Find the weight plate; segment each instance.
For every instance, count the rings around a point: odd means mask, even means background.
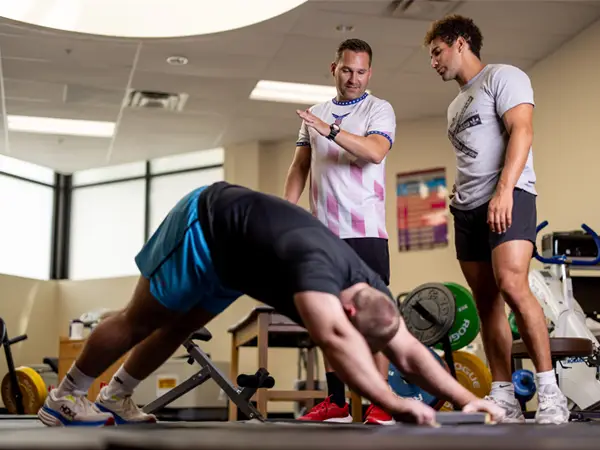
[[[456,351],[464,348],[474,341],[480,331],[480,320],[475,301],[469,290],[457,283],[448,282],[443,284],[452,292],[455,299],[455,320],[449,332],[449,337],[451,344],[452,351]],[[434,348],[444,350],[440,342]]]
[[[402,303],[401,313],[408,329],[420,342],[427,346],[432,346],[438,343],[449,331],[454,323],[455,315],[455,299],[451,292],[447,287],[440,283],[427,283],[417,287],[411,292]]]
[[[508,320],[510,327],[512,335],[513,340],[520,340],[521,338],[516,321],[515,315],[513,311],[511,311],[508,316]],[[554,330],[554,324],[547,316],[545,319],[548,331],[551,334]]]
[[[512,339],[515,340],[519,340],[520,338],[520,334],[517,326],[515,317],[514,312],[511,311],[509,315],[508,314],[508,319],[512,335]]]
[[[418,385],[412,384],[404,378],[401,372],[392,364],[390,363],[388,373],[388,382],[393,391],[400,397],[405,398],[412,398],[423,402],[437,410],[441,408],[444,402],[433,395],[420,388]],[[450,373],[448,366],[444,361],[433,349],[428,348],[439,363]]]
[[[460,384],[480,398],[484,397],[490,393],[492,384],[492,376],[490,371],[482,360],[475,355],[465,351],[458,351],[453,353],[456,376]]]
[[[446,401],[442,406],[439,410],[445,412],[454,411],[454,408],[451,402]]]
[[[15,369],[16,375],[23,399],[24,413],[30,415],[37,414],[38,410],[42,407],[47,396],[47,388],[45,383],[41,376],[33,368],[23,366]],[[16,400],[13,395],[12,390],[12,384],[8,372],[3,379],[0,387],[3,403],[10,414],[17,414],[17,409]]]
[[[514,386],[515,396],[518,400],[529,401],[534,397],[536,390],[535,378],[533,372],[529,370],[522,369],[514,372],[512,376],[512,381]]]

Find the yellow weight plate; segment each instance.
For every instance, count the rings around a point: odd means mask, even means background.
[[[459,383],[477,396],[482,398],[489,394],[491,390],[492,378],[491,373],[483,361],[473,354],[465,351],[455,351],[453,355],[454,362],[457,379]]]
[[[450,402],[446,401],[440,409],[440,411],[454,411],[454,407],[453,406]]]
[[[16,369],[16,374],[23,399],[24,413],[30,415],[37,414],[38,410],[42,407],[47,396],[47,388],[45,383],[41,376],[33,368],[23,366]],[[11,380],[8,372],[3,379],[0,387],[3,403],[10,414],[17,414],[17,407],[15,398],[13,397]]]

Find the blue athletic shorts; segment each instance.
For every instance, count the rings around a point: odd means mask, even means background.
[[[150,281],[150,289],[153,296],[168,309],[185,313],[195,307],[199,307],[215,315],[221,312],[243,294],[224,287],[216,274],[198,217],[197,199],[205,186],[194,190],[181,199],[169,213],[135,258],[136,263],[142,275]]]

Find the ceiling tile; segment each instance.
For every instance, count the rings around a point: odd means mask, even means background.
[[[49,35],[40,35],[34,34],[29,36],[9,37],[0,35],[0,47],[4,58],[19,58],[53,62],[67,68],[80,67],[101,67],[106,68],[131,67],[137,50],[137,44],[131,43],[121,43],[91,39],[75,39],[68,37]]]
[[[535,40],[536,33],[542,33],[547,36],[553,34],[570,36],[597,20],[600,14],[598,7],[600,1],[595,5],[577,1],[512,1],[508,3],[504,1],[475,1],[465,2],[456,9],[455,13],[464,15],[473,19],[482,32],[484,36],[493,31],[502,29],[507,31],[506,35],[510,34],[509,30],[516,30],[524,32],[521,37],[527,36],[526,40]]]
[[[350,36],[365,39],[374,49],[373,76],[369,86],[374,94],[390,102],[394,108],[400,127],[403,121],[445,116],[447,107],[456,94],[456,82],[443,83],[430,67],[428,54],[421,42],[433,19],[389,18],[390,0],[310,0],[293,11],[249,27],[213,35],[143,41],[135,74],[131,74],[138,42],[134,40],[81,35],[34,27],[0,18],[0,44],[7,112],[17,114],[95,120],[117,120],[131,75],[133,89],[190,94],[183,112],[124,109],[115,140],[10,133],[10,146],[13,156],[68,171],[257,140],[289,140],[292,147],[301,123],[294,110],[309,106],[253,101],[248,98],[259,78],[334,85],[329,69],[339,43]],[[600,2],[558,1],[478,1],[456,2],[456,11],[472,16],[484,32],[483,62],[512,64],[526,70],[555,51],[573,36],[600,17]],[[166,65],[166,57],[174,55],[190,58],[186,66]],[[341,24],[355,26],[352,32],[342,34],[334,29]],[[0,152],[4,149],[2,123],[0,119]]]

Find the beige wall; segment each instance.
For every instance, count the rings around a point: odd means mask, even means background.
[[[0,275],[0,317],[5,321],[9,338],[13,338],[19,335],[27,334],[28,339],[11,346],[15,366],[41,364],[44,357],[56,355],[58,350],[57,329],[58,300],[57,291],[57,286],[55,282],[33,280],[19,277]],[[4,348],[0,352],[0,381],[7,372],[7,367],[4,354]],[[0,405],[4,406],[1,398]]]
[[[600,229],[600,209],[594,195],[594,189],[584,191],[584,183],[591,181],[600,165],[600,158],[597,148],[600,113],[597,107],[600,87],[596,80],[600,65],[599,61],[589,57],[600,43],[600,24],[595,24],[530,71],[536,97],[534,155],[540,196],[538,203],[539,221],[549,219],[551,229],[573,229],[585,222]],[[30,338],[13,349],[17,364],[37,364],[45,356],[57,353],[58,336],[67,333],[69,320],[86,311],[98,308],[119,308],[127,302],[137,278],[129,277],[102,280],[45,282],[0,275],[0,315],[8,323],[10,335],[26,332]],[[441,249],[400,254],[397,250],[395,200],[395,175],[399,172],[442,166],[447,168],[448,185],[452,185],[454,177],[454,154],[446,138],[444,112],[440,110],[440,118],[398,124],[397,141],[387,160],[387,222],[390,235],[391,289],[396,294],[428,281],[464,281],[455,259],[453,245]],[[226,148],[225,175],[227,180],[272,194],[281,195],[287,170],[293,156],[295,136],[285,142],[248,143]],[[230,352],[227,328],[247,314],[258,303],[248,298],[242,298],[208,326],[215,338],[205,346],[215,359],[228,361]],[[297,352],[293,350],[272,350],[270,367],[279,388],[290,388],[296,377]],[[242,353],[242,371],[256,371],[256,352],[246,348]],[[274,410],[289,410],[291,403],[271,405]],[[308,206],[306,191],[299,203],[304,207]],[[5,364],[0,356],[0,374],[5,373]],[[453,239],[451,225],[449,239]]]

